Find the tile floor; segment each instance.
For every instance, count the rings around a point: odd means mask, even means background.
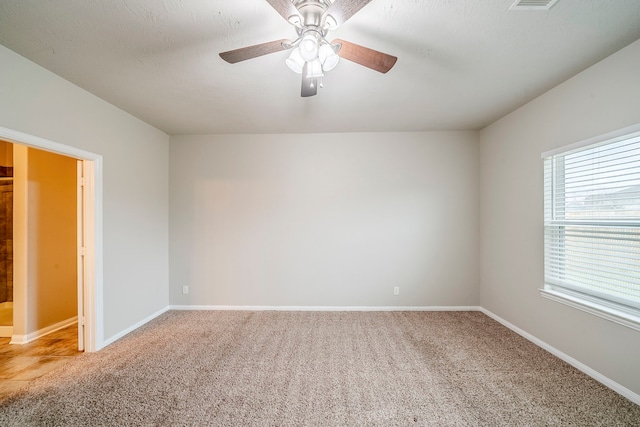
[[[67,363],[83,353],[77,350],[77,326],[73,325],[52,333],[30,343],[22,345],[9,344],[10,338],[0,338],[0,400],[10,395],[24,385]]]

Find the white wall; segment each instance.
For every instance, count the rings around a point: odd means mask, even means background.
[[[543,176],[541,152],[586,139],[640,122],[640,41],[637,41],[481,131],[481,305],[487,309],[640,395],[640,333],[541,297],[538,290],[543,287]]]
[[[168,305],[168,136],[163,133],[53,74],[0,45],[0,126],[42,137],[52,141],[103,155],[104,291],[104,338],[108,339]]]
[[[476,132],[199,136],[171,136],[170,153],[170,299],[172,304],[300,306],[460,306],[477,305],[479,301],[478,270],[478,142]],[[190,295],[181,295],[182,285],[190,285]],[[400,296],[393,296],[393,286],[400,286]]]

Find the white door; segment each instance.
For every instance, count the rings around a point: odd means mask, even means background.
[[[86,248],[84,238],[84,207],[86,198],[85,195],[86,182],[84,174],[84,162],[78,159],[77,164],[77,255],[77,302],[78,310],[77,314],[78,322],[78,351],[84,351],[85,324],[84,319],[84,295],[85,273],[85,254]]]

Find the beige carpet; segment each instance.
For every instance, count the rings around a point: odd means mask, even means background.
[[[168,312],[102,351],[86,355],[35,382],[24,392],[0,403],[0,426],[48,425],[55,426],[129,425],[300,426],[413,426],[555,426],[607,426],[640,425],[640,408],[479,312]]]

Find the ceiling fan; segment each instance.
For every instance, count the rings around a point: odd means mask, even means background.
[[[264,55],[286,50],[292,50],[286,61],[287,66],[297,73],[302,75],[301,97],[316,96],[318,85],[322,86],[322,78],[325,72],[334,68],[341,57],[382,73],[388,72],[397,61],[397,57],[339,39],[327,41],[326,37],[329,31],[334,30],[367,5],[372,0],[265,0],[295,28],[298,36],[294,41],[283,39],[223,52],[219,54],[222,59],[232,64]]]

